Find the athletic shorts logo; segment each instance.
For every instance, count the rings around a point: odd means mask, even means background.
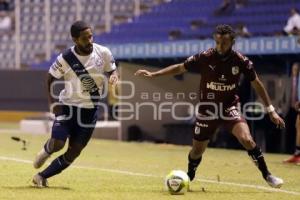
[[[60,115],[56,117],[56,121],[60,121],[68,119],[67,118],[67,116],[65,115]]]
[[[200,133],[200,127],[199,126],[195,126],[195,131],[194,131],[196,135],[199,135]]]
[[[200,129],[203,128],[208,128],[208,124],[197,122],[196,123],[195,130],[195,134],[198,135],[200,134]]]

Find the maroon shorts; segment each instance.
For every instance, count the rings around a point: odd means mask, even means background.
[[[201,113],[197,116],[197,120],[195,125],[193,137],[195,140],[200,141],[210,140],[215,134],[220,127],[224,127],[227,130],[231,132],[235,124],[239,123],[240,122],[245,122],[246,124],[246,121],[238,110],[236,106],[231,106],[223,111],[223,113],[219,113],[219,114],[215,116],[203,114]]]

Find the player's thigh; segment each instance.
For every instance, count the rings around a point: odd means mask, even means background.
[[[47,149],[51,152],[56,152],[60,150],[64,147],[66,140],[62,140],[53,138],[50,138],[46,144],[47,145]]]
[[[73,143],[81,144],[83,147],[86,146],[90,139],[95,128],[97,120],[97,114],[98,110],[96,109],[84,109],[78,108],[76,114],[77,112],[77,118],[75,124],[76,122],[76,126],[72,129],[70,137],[70,142]]]
[[[210,140],[198,141],[194,139],[193,140],[193,141],[191,153],[195,156],[200,156],[204,153],[206,148],[207,148],[209,141]]]
[[[65,105],[61,107],[63,108],[62,109],[59,115],[55,116],[55,119],[53,123],[51,134],[51,138],[56,140],[59,141],[66,141],[69,135],[73,125],[72,124],[72,118],[74,118],[71,113],[71,107]]]

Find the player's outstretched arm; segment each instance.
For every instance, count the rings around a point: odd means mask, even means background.
[[[285,128],[285,123],[283,119],[277,114],[273,106],[272,106],[270,98],[265,88],[262,83],[257,76],[256,79],[251,82],[252,87],[255,89],[257,95],[259,95],[262,99],[267,109],[267,111],[271,120],[277,127],[281,128]]]
[[[153,77],[165,75],[175,75],[184,73],[186,70],[183,63],[178,64],[172,65],[160,70],[153,72],[149,72],[151,71],[141,69],[136,71],[135,74],[137,76]]]

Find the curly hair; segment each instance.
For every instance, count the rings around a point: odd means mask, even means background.
[[[74,22],[71,26],[70,31],[72,37],[77,38],[80,36],[80,32],[85,30],[86,29],[91,28],[91,26],[87,23],[83,21],[78,21]]]
[[[232,27],[230,25],[224,24],[220,24],[222,25],[217,25],[215,29],[214,34],[218,34],[222,35],[229,34],[232,38],[233,39],[235,38],[236,34]]]

